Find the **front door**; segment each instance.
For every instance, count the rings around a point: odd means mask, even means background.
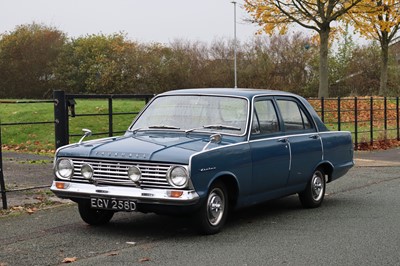
[[[286,138],[282,137],[281,126],[278,121],[278,117],[276,111],[276,107],[272,99],[268,97],[263,97],[261,98],[256,98],[254,105],[254,110],[250,143],[253,164],[252,187],[253,194],[260,194],[283,188],[287,183],[289,174],[290,156],[289,144]]]

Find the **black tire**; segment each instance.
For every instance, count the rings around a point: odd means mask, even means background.
[[[198,211],[195,216],[195,221],[197,224],[200,233],[207,235],[215,234],[220,232],[226,221],[228,212],[228,195],[226,187],[224,183],[220,182],[216,182],[210,189],[207,195],[206,201],[202,205]]]
[[[299,193],[299,198],[301,203],[303,207],[308,208],[315,208],[319,207],[322,203],[324,198],[326,185],[325,174],[323,170],[319,168],[314,171],[314,172],[311,178],[307,184],[306,188],[303,192]]]
[[[90,225],[95,225],[93,226],[107,224],[112,218],[114,214],[114,212],[113,211],[105,210],[92,209],[88,203],[84,202],[79,202],[78,205],[79,213],[83,221]]]

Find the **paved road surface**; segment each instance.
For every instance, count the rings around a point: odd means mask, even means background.
[[[262,265],[400,265],[400,232],[399,228],[400,214],[400,166],[391,167],[355,167],[344,177],[328,185],[327,195],[322,208],[309,210],[302,209],[296,196],[289,197],[237,212],[231,215],[225,228],[220,234],[209,236],[199,236],[194,229],[189,226],[187,219],[136,213],[131,214],[119,213],[115,216],[110,224],[104,227],[93,227],[85,225],[80,219],[75,205],[40,211],[30,215],[25,214],[0,218],[0,265],[60,265],[65,257],[77,257],[75,265]]]

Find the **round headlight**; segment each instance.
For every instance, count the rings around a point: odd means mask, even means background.
[[[92,166],[88,164],[83,164],[81,168],[81,172],[82,176],[86,179],[92,179],[94,172],[93,168]]]
[[[135,166],[132,166],[128,168],[128,177],[134,182],[138,182],[140,180],[141,176],[141,172],[139,168]]]
[[[71,160],[67,159],[59,159],[56,164],[55,171],[56,176],[61,179],[69,179],[72,177],[73,173],[73,164]]]
[[[170,184],[175,187],[179,188],[183,188],[187,185],[189,178],[188,172],[185,167],[179,166],[173,166],[175,167],[171,167],[167,174],[167,179]]]

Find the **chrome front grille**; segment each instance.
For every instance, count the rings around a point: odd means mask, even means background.
[[[141,162],[123,161],[103,160],[83,158],[68,158],[72,160],[74,167],[74,174],[71,181],[84,182],[90,182],[82,176],[81,171],[82,164],[90,164],[94,171],[93,180],[98,184],[107,184],[138,187],[145,188],[174,188],[167,182],[166,175],[171,165],[165,164],[147,163]],[[131,166],[137,166],[141,171],[142,177],[138,184],[128,179],[128,168]]]

